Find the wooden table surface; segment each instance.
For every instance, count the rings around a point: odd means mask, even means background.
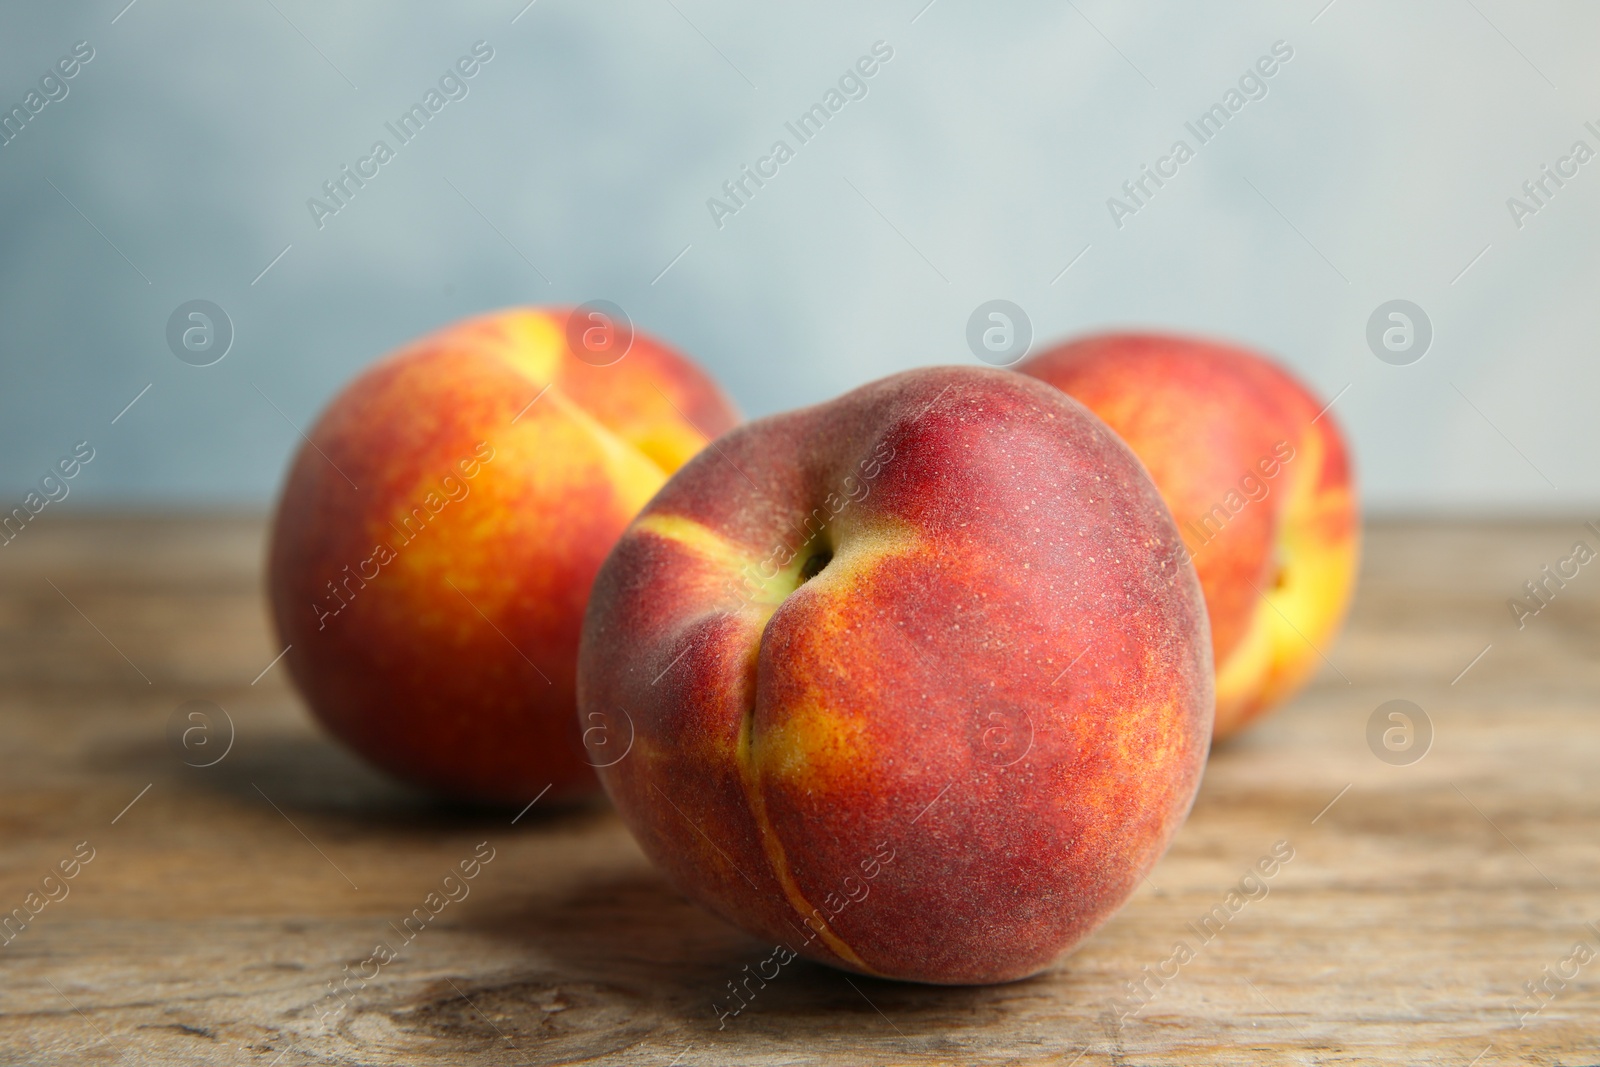
[[[1089,942],[1042,977],[998,988],[929,988],[866,980],[795,962],[720,1031],[711,1005],[770,949],[698,911],[665,886],[603,803],[575,810],[455,811],[422,800],[369,771],[319,733],[286,683],[260,597],[263,528],[256,518],[117,519],[49,515],[0,551],[0,909],[29,917],[0,950],[0,1063],[347,1064],[904,1064],[1592,1064],[1600,1061],[1600,925],[1600,844],[1600,565],[1587,567],[1519,631],[1505,602],[1581,537],[1600,547],[1583,523],[1373,523],[1353,620],[1310,690],[1276,717],[1214,755],[1192,816],[1145,888]],[[330,982],[376,969],[363,961],[474,851],[494,858],[347,1005],[329,995]],[[1368,747],[1368,718],[1392,698],[1421,706],[1435,735],[1420,761],[1391,765]],[[168,739],[174,711],[191,699],[216,702],[233,722],[233,746],[211,767]],[[1228,893],[1280,841],[1294,857],[1228,909]],[[1220,904],[1227,923],[1204,942],[1191,927]],[[1172,962],[1180,938],[1193,956]]]

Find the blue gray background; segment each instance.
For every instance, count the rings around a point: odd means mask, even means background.
[[[266,507],[304,426],[357,369],[409,338],[459,317],[508,305],[608,299],[706,364],[750,416],[818,401],[885,373],[932,362],[975,362],[964,337],[972,309],[998,297],[1025,308],[1038,339],[1138,324],[1228,337],[1277,353],[1328,399],[1350,435],[1373,510],[1584,511],[1600,503],[1595,345],[1600,159],[1589,163],[1519,229],[1506,201],[1600,123],[1600,6],[1579,2],[1310,0],[1202,5],[1080,0],[981,6],[969,0],[739,4],[717,0],[514,0],[446,5],[253,0],[227,5],[113,1],[0,7],[0,107],[15,106],[78,40],[96,55],[0,154],[0,493],[6,510],[80,439],[96,448],[66,506]],[[1279,39],[1295,52],[1256,99],[1119,230],[1106,201],[1157,157]],[[306,204],[481,39],[495,58],[320,230]],[[705,202],[777,139],[880,39],[894,57],[737,215],[716,226]],[[227,357],[207,368],[181,363],[164,339],[172,309],[199,297],[224,307],[237,333]],[[1406,367],[1378,361],[1364,339],[1373,308],[1397,297],[1422,306],[1436,334],[1426,357]]]

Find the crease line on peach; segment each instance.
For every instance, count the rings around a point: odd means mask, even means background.
[[[747,883],[759,893],[761,889],[734,862],[728,854],[702,829],[663,791],[653,781],[650,786],[671,805],[678,814],[710,844]]]
[[[548,685],[554,685],[544,673],[510,638],[457,587],[447,576],[445,582],[463,598],[480,616],[489,625],[523,658]]]
[[[1246,580],[1266,604],[1274,610],[1307,645],[1313,649],[1323,661],[1344,679],[1348,685],[1353,684],[1349,678],[1313,643],[1294,624],[1253,581]]]
[[[759,774],[749,754],[749,731],[753,729],[753,715],[745,723],[741,745],[744,755],[740,762],[740,781],[760,836],[762,849],[772,874],[793,911],[836,957],[850,965],[875,973],[810,900],[798,882],[787,857],[787,851],[768,815],[765,796],[755,779]],[[813,916],[821,923],[820,928],[813,928],[808,924]]]

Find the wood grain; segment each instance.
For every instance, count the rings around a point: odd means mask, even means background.
[[[411,794],[365,769],[314,729],[277,666],[255,680],[275,655],[259,589],[263,529],[255,518],[148,519],[51,517],[0,551],[0,911],[18,907],[81,841],[95,854],[0,952],[0,1061],[32,1063],[317,1064],[1132,1064],[1579,1064],[1600,1062],[1600,957],[1539,1002],[1523,986],[1562,964],[1580,939],[1600,951],[1600,823],[1600,568],[1589,566],[1519,631],[1505,601],[1586,533],[1579,520],[1526,523],[1375,523],[1352,623],[1308,694],[1214,756],[1192,817],[1146,887],[1088,944],[1038,979],[994,988],[927,988],[864,980],[795,961],[720,1030],[712,1003],[771,950],[704,915],[666,888],[604,805],[526,813],[448,809]],[[495,851],[460,901],[448,904],[333,1017],[327,987],[370,956],[482,841]],[[1412,765],[1387,765],[1367,747],[1368,716],[1396,697],[1420,704],[1434,726],[1432,750]],[[234,723],[233,747],[214,767],[188,767],[166,736],[175,707],[196,698],[221,705]],[[1227,893],[1280,840],[1294,851],[1258,897],[1227,913]],[[1140,1011],[1126,991],[1148,968],[1169,973]],[[1220,903],[1228,921],[1206,942],[1190,928]],[[1168,965],[1180,938],[1194,958]]]

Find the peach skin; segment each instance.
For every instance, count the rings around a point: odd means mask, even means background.
[[[1305,386],[1277,364],[1248,350],[1198,339],[1150,334],[1107,334],[1069,342],[1029,358],[1015,369],[1059,387],[1099,415],[1143,461],[1170,508],[1188,547],[1205,593],[1214,644],[1217,696],[1216,737],[1225,739],[1289,698],[1309,680],[1340,627],[1352,594],[1358,562],[1360,533],[1356,491],[1344,441],[1332,414]]]
[[[738,422],[734,409],[703,371],[661,343],[639,334],[616,362],[585,347],[591,340],[621,350],[618,338],[568,331],[565,310],[512,309],[456,323],[403,348],[358,376],[323,412],[293,462],[272,523],[268,578],[273,614],[291,675],[313,712],[331,732],[383,770],[435,793],[476,802],[525,804],[548,786],[554,799],[598,790],[575,724],[575,668],[581,621],[593,579],[605,555],[641,506],[708,440]]]
[[[1100,421],[1056,389],[1009,371],[947,366],[900,373],[814,407],[759,420],[731,432],[681,469],[633,522],[600,570],[586,617],[579,657],[579,705],[592,745],[610,732],[632,738],[630,754],[600,770],[602,782],[645,852],[693,900],[773,945],[854,972],[931,983],[997,983],[1037,973],[1103,923],[1141,882],[1191,807],[1209,743],[1213,700],[1209,636],[1200,588],[1163,502],[1135,457]]]

